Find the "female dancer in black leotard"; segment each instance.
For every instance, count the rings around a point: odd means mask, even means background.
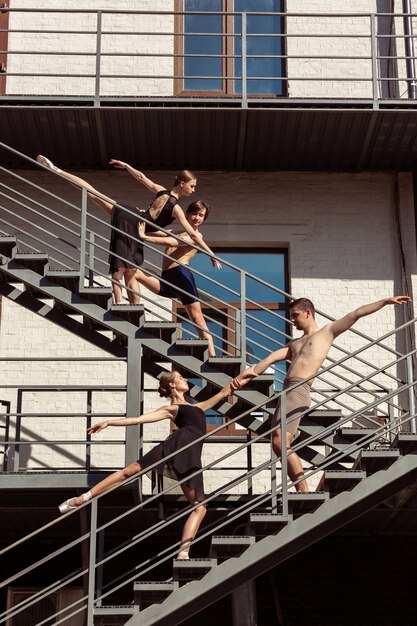
[[[131,304],[139,304],[139,283],[135,276],[136,267],[143,263],[143,246],[137,240],[139,236],[138,229],[138,212],[155,224],[155,230],[166,227],[176,219],[192,238],[195,243],[212,255],[213,253],[198,233],[194,231],[186,219],[185,215],[178,202],[182,196],[189,196],[194,192],[197,182],[193,174],[185,169],[176,176],[173,189],[169,191],[154,183],[143,174],[122,161],[113,160],[109,162],[119,169],[127,169],[135,179],[139,181],[156,194],[156,198],[147,210],[140,210],[136,207],[122,203],[128,212],[116,206],[116,201],[100,193],[89,183],[82,178],[60,169],[44,156],[39,155],[36,160],[46,167],[61,174],[65,178],[95,193],[88,196],[92,201],[106,211],[111,217],[112,232],[111,234],[109,264],[113,280],[112,286],[114,298],[116,304],[122,303],[122,290],[119,284],[123,278],[128,289],[128,297]],[[219,263],[212,258],[212,263],[220,269]]]
[[[240,379],[235,379],[233,385],[229,384],[211,398],[193,405],[189,404],[183,397],[189,388],[187,380],[176,370],[161,375],[159,390],[160,396],[171,398],[171,405],[162,407],[150,413],[137,417],[103,421],[88,429],[89,434],[98,433],[109,426],[127,426],[160,421],[169,418],[178,427],[167,438],[138,460],[123,469],[112,474],[80,496],[68,500],[59,506],[61,513],[65,513],[76,508],[96,496],[119,484],[157,462],[161,461],[154,471],[180,481],[201,468],[201,458],[202,442],[199,442],[165,461],[164,458],[177,450],[203,436],[206,431],[205,412],[240,386]],[[201,505],[192,511],[187,519],[183,528],[180,548],[179,559],[188,559],[189,547],[206,513],[206,505]],[[202,473],[182,482],[181,488],[191,505],[196,505],[205,499]]]

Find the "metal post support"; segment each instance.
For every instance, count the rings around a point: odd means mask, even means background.
[[[405,49],[406,63],[407,77],[408,95],[410,99],[417,99],[416,78],[415,57],[413,35],[413,25],[411,11],[411,0],[403,0],[403,19],[405,42]]]
[[[128,338],[127,363],[127,382],[126,405],[126,417],[135,417],[140,415],[142,394],[141,379],[141,356],[142,350],[140,341],[133,338]],[[133,426],[127,429],[125,453],[125,464],[126,466],[137,460],[138,456],[138,449],[140,444],[139,435],[139,426]]]
[[[86,242],[86,235],[87,213],[87,201],[88,197],[86,188],[82,188],[81,192],[82,196],[81,209],[81,230],[80,251],[80,255],[79,268],[80,272],[79,283],[79,289],[81,292],[84,286],[85,268]]]
[[[88,266],[89,264],[88,273],[88,283],[89,287],[93,287],[94,283],[94,257],[95,237],[95,233],[90,231],[88,238],[89,243],[88,250]]]
[[[371,46],[371,60],[372,82],[372,90],[373,108],[375,109],[379,108],[378,101],[378,74],[377,53],[378,49],[377,42],[376,17],[375,14],[371,14],[370,17]]]
[[[97,522],[97,498],[93,498],[91,502],[91,518],[90,531],[89,554],[88,588],[87,619],[86,626],[94,626],[94,610],[95,588],[96,544]]]
[[[253,496],[253,483],[252,476],[250,473],[253,468],[252,463],[252,456],[251,435],[251,431],[247,430],[246,436],[247,448],[246,447],[247,453],[247,470],[248,474],[247,487],[247,491],[248,495]]]
[[[248,93],[247,86],[247,29],[247,14],[242,12],[242,108],[247,109],[248,105],[247,98]]]
[[[287,516],[288,514],[288,483],[287,479],[288,473],[288,464],[286,440],[286,431],[287,433],[286,424],[286,391],[283,391],[280,398],[281,430],[281,478],[282,500],[282,515]]]
[[[410,427],[411,433],[416,434],[417,432],[417,428],[415,412],[416,407],[415,402],[415,391],[413,375],[413,362],[412,355],[408,354],[406,358],[407,384],[410,385],[408,389],[408,394],[409,414],[412,418],[410,421]]]
[[[13,472],[19,472],[20,460],[20,447],[17,442],[20,442],[21,432],[21,423],[22,403],[23,393],[22,389],[18,389],[17,394],[16,412],[17,412],[15,424],[15,445],[12,447],[11,452],[9,459],[8,466]]]
[[[98,10],[97,13],[97,22],[96,45],[96,62],[95,83],[94,106],[99,108],[100,104],[100,89],[101,67],[101,47],[102,25],[102,11]]]
[[[91,418],[92,414],[92,390],[87,390],[86,407],[86,431],[92,426],[92,422]],[[86,453],[85,466],[85,470],[90,473],[91,469],[91,436],[87,435]]]
[[[243,368],[246,366],[246,354],[247,350],[246,341],[246,273],[243,271],[241,271],[240,276],[240,311],[241,315],[240,324],[240,354],[242,361]]]
[[[233,626],[257,626],[258,622],[256,600],[256,589],[254,580],[250,580],[250,581],[236,588],[231,595],[231,602]]]

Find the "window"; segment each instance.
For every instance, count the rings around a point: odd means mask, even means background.
[[[175,75],[179,77],[175,82],[175,93],[187,95],[241,95],[243,90],[242,79],[242,13],[246,13],[246,60],[247,94],[254,96],[276,96],[285,95],[284,71],[285,67],[284,60],[280,57],[285,51],[284,21],[282,16],[269,14],[283,12],[283,0],[177,0],[177,11],[186,13],[177,17],[175,32],[184,33],[176,39],[176,54],[178,54]]]
[[[248,365],[258,362],[271,352],[280,348],[288,342],[289,326],[285,320],[288,302],[275,288],[288,292],[287,250],[275,248],[228,248],[214,248],[215,254],[235,266],[247,271],[260,279],[247,278],[245,282],[246,294],[246,359]],[[240,273],[224,264],[220,271],[212,267],[207,256],[198,253],[191,262],[191,268],[200,272],[209,278],[194,274],[201,299],[207,301],[202,306],[209,329],[213,334],[217,356],[237,354],[239,349],[240,287]],[[286,363],[278,364],[270,373],[275,373],[275,388],[280,389],[286,372]],[[207,413],[208,428],[219,426],[224,419],[213,410]],[[188,322],[182,322],[181,327],[182,336],[186,338],[197,336],[194,327]],[[186,311],[178,304],[173,307],[176,312],[187,318]],[[240,426],[233,425],[220,434],[233,434]],[[201,385],[200,379],[191,379],[192,384]],[[217,280],[218,286],[209,279]]]

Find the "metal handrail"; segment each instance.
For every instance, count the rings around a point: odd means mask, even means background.
[[[271,286],[261,279],[248,272],[243,272],[237,267],[227,261],[220,259],[222,263],[234,271],[238,272],[247,279],[255,281],[259,284],[266,286],[279,297],[292,298],[292,296],[284,291]],[[253,319],[250,313],[247,312],[246,307],[246,302],[256,304],[256,302],[248,298],[246,298],[244,302],[241,297],[241,310],[244,312],[242,316],[243,320],[241,320],[246,322],[246,331],[251,330],[255,333],[260,334],[259,328],[254,329],[253,327],[247,324],[246,317]],[[240,346],[234,343],[217,336],[217,337],[222,339],[223,343],[235,350],[240,354],[243,355],[245,351],[245,347],[241,342]],[[100,272],[93,266],[88,263],[84,263],[84,271],[91,270],[95,272],[100,276],[108,280],[104,274]],[[39,165],[37,162],[12,148],[6,147],[9,149],[14,153],[18,154],[22,157],[34,164]],[[263,349],[270,351],[270,347],[267,348],[252,338],[246,340]],[[88,215],[100,223],[108,226],[107,222],[98,217],[88,213]],[[351,329],[351,332],[369,340],[369,337],[355,329]],[[275,313],[275,311],[267,311],[272,315],[272,319],[276,318],[281,319],[285,319],[285,317]],[[395,354],[399,353],[390,347],[382,345],[379,341],[379,345],[384,349]],[[263,321],[255,320],[258,327],[269,327]],[[216,300],[229,307],[229,303],[222,300],[217,296],[215,296]],[[334,348],[341,350],[345,355],[348,351],[342,347],[338,347],[336,343]],[[107,251],[104,247],[96,243],[95,242],[95,247],[103,251]],[[398,383],[398,379],[389,372],[387,374],[388,378],[394,379]],[[278,330],[274,334],[283,335],[285,339],[290,337]],[[80,209],[75,205],[71,203],[66,203],[73,207],[80,213]],[[318,313],[329,319],[334,319],[318,310]],[[224,287],[219,282],[213,279],[209,279],[215,284]],[[158,254],[166,257],[167,255],[156,248]],[[91,241],[86,235],[81,238],[86,241],[86,243]],[[186,317],[178,314],[179,319],[188,321]],[[167,312],[171,313],[170,309],[165,308],[162,304],[161,308]],[[224,325],[221,321],[213,320],[222,327],[224,327]],[[370,364],[365,360],[358,359],[369,367]],[[59,173],[53,172],[58,176],[60,176],[68,182],[66,178]],[[245,339],[244,333],[240,333],[240,340]],[[170,232],[170,235],[175,237],[181,241],[181,238]],[[268,337],[269,341],[273,342],[277,341],[274,338]],[[41,190],[43,188],[31,183],[31,185]],[[198,247],[191,243],[185,242],[189,245],[198,249]],[[222,308],[220,311],[222,317],[224,317],[224,312]],[[81,213],[87,210],[83,203],[84,209],[81,209]],[[201,272],[196,272],[199,276],[205,276]],[[342,379],[346,380],[346,377],[336,374]],[[152,247],[146,242],[144,242],[145,246]],[[351,371],[347,366],[343,365],[344,368]],[[73,186],[78,187],[76,183],[71,183]],[[383,390],[384,386],[377,382]],[[141,240],[134,238],[137,243]],[[29,236],[33,237],[32,233],[28,233]],[[0,144],[0,146],[5,147],[5,144]],[[94,195],[94,192],[89,192],[90,194]],[[230,307],[234,309],[237,311],[236,307]],[[200,299],[201,302],[205,303],[205,301]],[[207,291],[203,293],[209,295]],[[236,291],[236,297],[238,297],[238,293]],[[145,295],[143,299],[148,299]],[[46,244],[50,247],[52,244]],[[83,189],[84,195],[85,193],[85,189]],[[205,251],[201,251],[206,255]],[[110,282],[114,282],[112,278]],[[281,347],[280,343],[277,347]],[[372,365],[372,363],[370,367],[376,367]],[[119,229],[114,229],[120,232]],[[237,325],[237,320],[234,320]],[[329,358],[330,362],[333,359]],[[86,216],[84,220],[86,223]],[[61,255],[63,254],[60,250]]]
[[[252,80],[262,81],[273,80],[283,84],[292,83],[325,84],[330,82],[365,85],[355,100],[376,102],[382,96],[378,93],[384,81],[406,83],[410,81],[407,64],[415,61],[415,57],[402,52],[391,56],[378,53],[378,42],[385,40],[404,40],[407,44],[414,35],[407,33],[379,33],[375,28],[377,18],[389,18],[393,20],[416,17],[415,13],[388,13],[365,12],[339,13],[202,11],[156,11],[73,9],[39,9],[7,8],[10,18],[9,28],[0,29],[1,33],[19,34],[68,35],[83,35],[92,40],[91,50],[79,49],[73,50],[34,50],[18,46],[0,51],[11,60],[29,55],[43,57],[60,56],[67,60],[80,56],[91,59],[91,69],[76,71],[64,67],[50,74],[47,70],[36,72],[22,71],[7,67],[3,77],[40,77],[85,78],[84,94],[79,99],[91,98],[94,106],[99,106],[102,99],[113,98],[106,94],[102,86],[103,79],[130,80],[133,94],[137,89],[137,80],[150,78],[162,81],[182,81],[199,77],[174,68],[170,71],[160,67],[153,73],[106,72],[101,60],[114,58],[150,58],[171,60],[173,66],[176,59],[212,58],[226,61],[240,60],[242,65],[241,74],[232,69],[220,78],[228,83],[239,82],[242,86],[241,93],[233,94],[233,107],[237,103],[244,108],[253,103],[259,106],[259,96],[252,98],[248,92],[248,82]],[[173,48],[167,52],[159,48],[154,51],[139,52],[135,51],[109,52],[103,49],[102,40],[121,38],[127,39],[132,36],[158,40],[176,37],[180,39],[200,37],[211,38],[221,37],[229,41],[242,40],[241,52],[214,54],[210,53],[204,54],[177,52]],[[164,16],[168,18],[191,15],[197,16],[216,15],[223,21],[227,17],[234,21],[233,32],[198,32],[186,33],[169,24],[165,30],[152,28],[132,30],[130,26],[117,29],[103,28],[103,17],[114,16]],[[255,54],[246,44],[247,40],[263,37],[284,42],[306,40],[325,39],[331,45],[333,39],[358,41],[359,50],[350,48],[348,54],[330,53],[313,50],[308,54],[299,52],[276,54]],[[324,32],[292,32],[288,27],[281,32],[249,33],[245,22],[252,16],[276,18],[279,22],[295,20],[301,21],[317,18],[326,25]],[[337,60],[348,61],[351,67],[332,76],[321,75],[296,74],[292,66],[288,72],[289,61],[300,70],[300,62],[307,58],[312,62]],[[281,59],[288,66],[280,71],[281,75],[251,76],[247,69],[248,59]],[[61,28],[62,18],[67,15],[72,24],[73,15],[88,15],[95,19],[95,27]],[[378,63],[385,59],[394,59],[402,63],[395,77],[383,75]],[[5,94],[0,99],[22,98],[31,100],[52,97],[74,99],[74,94],[63,95],[53,91],[46,96]],[[330,20],[336,20],[343,25],[343,20],[348,20],[352,29],[352,19],[361,20],[352,32],[334,32]],[[30,14],[34,16],[28,28],[15,28],[12,22],[15,15]],[[42,15],[55,15],[61,20],[57,28],[43,27]],[[191,101],[192,96],[182,94],[178,97],[172,92],[171,98],[178,101]],[[125,95],[130,99],[148,99],[156,96],[139,93],[139,95]],[[265,103],[276,102],[276,96],[260,96]],[[215,99],[224,103],[232,99],[224,93]],[[280,101],[298,100],[289,95],[279,96]],[[363,61],[364,68],[358,71],[353,65],[358,61]],[[203,80],[218,80],[219,76],[202,75]],[[326,100],[341,99],[338,93],[321,99]],[[308,100],[316,98],[314,87]],[[391,100],[401,102],[406,99],[402,96]],[[358,75],[352,77],[352,66]],[[240,18],[241,26],[237,24],[236,18]],[[234,68],[237,63],[229,63]]]

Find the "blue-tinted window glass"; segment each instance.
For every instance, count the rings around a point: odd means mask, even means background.
[[[231,250],[217,249],[216,254],[235,266],[249,272],[264,282],[248,277],[245,282],[247,311],[246,316],[246,332],[247,338],[246,347],[248,363],[257,362],[271,352],[280,348],[287,342],[285,315],[283,311],[278,311],[277,305],[285,302],[285,297],[273,288],[285,291],[286,282],[285,254],[279,251],[263,250]],[[221,271],[212,267],[206,255],[198,254],[192,259],[191,267],[206,275],[206,277],[194,274],[201,299],[208,301],[222,301],[236,307],[236,316],[240,316],[240,294],[241,290],[240,273],[224,264]],[[216,318],[215,322],[207,319],[208,326],[213,335],[217,355],[233,351],[233,346],[226,342],[226,330],[227,318],[212,309],[205,310],[206,316]],[[189,323],[183,323],[184,336],[195,336],[195,330]],[[276,367],[281,371],[276,373],[277,383],[281,381],[285,373],[285,363]],[[256,306],[260,304],[268,310]],[[232,342],[237,338],[232,334]],[[220,283],[215,284],[210,279]]]
[[[198,91],[221,91],[222,87],[222,16],[218,14],[211,15],[206,14],[202,15],[185,15],[184,20],[184,56],[184,86],[185,90]],[[222,11],[222,0],[185,0],[185,11],[208,11],[213,13]],[[218,55],[218,57],[190,56],[186,55],[205,55],[203,54]],[[207,36],[197,34],[207,32]]]
[[[186,15],[184,19],[184,89],[194,91],[223,91],[223,71],[224,63],[222,59],[224,40],[222,29],[223,19],[219,13],[223,9],[221,0],[185,0],[184,7],[186,11],[207,11],[214,15]],[[282,20],[280,16],[263,15],[247,15],[247,37],[246,41],[247,51],[247,94],[278,95],[283,94],[283,68],[282,59],[273,57],[283,54],[283,38],[271,35],[280,35],[282,28]],[[234,12],[272,13],[281,11],[281,0],[235,0]],[[242,17],[237,15],[234,19],[234,64],[233,76],[242,77],[242,62],[241,58],[242,48]],[[234,80],[234,91],[238,94],[242,93],[242,80]],[[186,55],[218,55],[217,58],[205,56],[188,56]],[[256,55],[263,55],[263,58],[256,58]],[[265,35],[261,37],[253,35]]]
[[[282,94],[282,80],[278,80],[283,77],[282,66],[282,59],[273,57],[282,54],[283,46],[282,47],[283,38],[266,35],[280,34],[281,30],[281,16],[274,16],[246,15],[246,29],[247,37],[246,41],[247,67],[246,71],[248,80],[247,89],[248,94],[278,95]],[[280,0],[235,0],[234,10],[244,12],[278,12],[282,9]],[[235,29],[234,46],[236,55],[242,55],[242,37],[237,35],[242,32],[242,16],[235,16]],[[235,58],[235,76],[242,76],[242,58]],[[235,80],[235,93],[242,93],[242,81]],[[250,37],[258,34],[264,34],[264,37]],[[264,55],[264,58],[257,58],[252,55]]]

